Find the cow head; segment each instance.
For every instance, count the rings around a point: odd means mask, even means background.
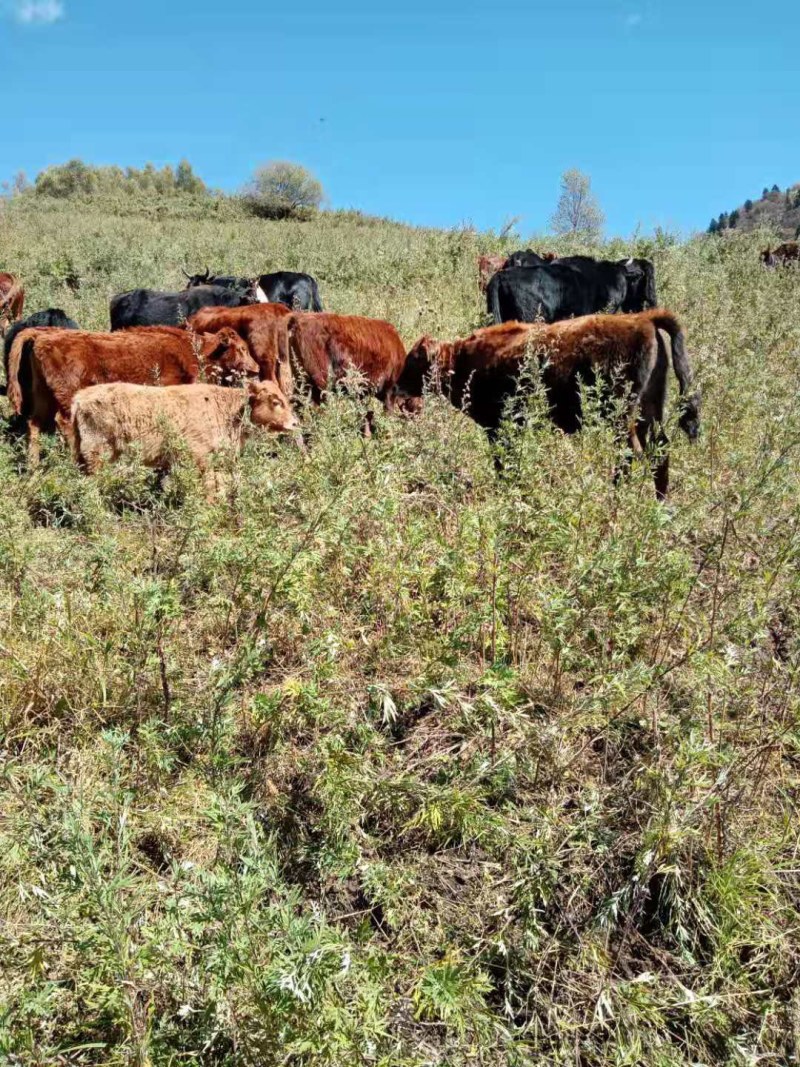
[[[415,403],[411,401],[421,400],[426,379],[436,365],[442,343],[426,335],[419,339],[407,355],[405,365],[397,384],[397,391],[399,395],[399,404],[402,410],[409,414],[417,413],[421,407],[421,403]]]
[[[541,266],[546,262],[545,258],[535,252],[531,249],[513,251],[506,261],[506,267],[526,267]]]
[[[286,397],[276,382],[272,381],[249,382],[247,387],[250,416],[254,425],[263,427],[274,432],[287,432],[297,429],[300,425]]]
[[[182,272],[187,280],[186,289],[211,284],[210,268],[206,267],[205,274],[199,274],[191,275],[182,267]]]
[[[207,371],[209,380],[225,383],[245,377],[258,375],[259,367],[253,358],[245,341],[232,328],[226,328],[214,334],[204,334],[202,341],[202,354],[207,363]]]
[[[638,312],[657,307],[657,298],[654,265],[649,260],[641,258],[637,259],[630,258],[619,261],[619,265],[624,269],[626,283],[626,296],[621,308],[625,313]]]

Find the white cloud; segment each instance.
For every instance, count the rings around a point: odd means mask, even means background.
[[[65,14],[64,0],[16,0],[9,6],[15,20],[24,25],[44,25],[51,24],[63,18]]]
[[[632,12],[627,15],[625,21],[625,26],[632,29],[642,24],[643,16],[641,12]]]

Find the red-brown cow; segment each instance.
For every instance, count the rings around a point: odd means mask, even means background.
[[[575,432],[581,425],[580,383],[600,378],[613,387],[617,395],[628,396],[627,430],[632,453],[641,455],[650,438],[661,447],[653,469],[657,496],[663,500],[668,490],[667,440],[662,428],[669,352],[683,402],[679,425],[692,440],[699,433],[700,395],[694,385],[681,325],[671,312],[659,309],[631,315],[593,315],[549,324],[512,322],[479,330],[466,339],[448,343],[424,337],[412,348],[398,386],[399,396],[420,397],[426,375],[435,369],[448,396],[456,407],[468,406],[468,413],[494,437],[500,426],[507,400],[517,391],[521,369],[530,356],[539,359],[553,420],[564,432]]]
[[[8,396],[15,411],[27,424],[30,463],[38,462],[40,432],[52,432],[59,426],[63,431],[69,422],[72,400],[78,391],[91,385],[119,381],[145,385],[174,385],[195,383],[204,370],[209,380],[218,382],[233,379],[241,375],[256,375],[259,369],[250,355],[245,342],[232,330],[192,335],[180,328],[154,327],[107,333],[91,333],[77,330],[29,329],[19,334],[13,343],[9,358]]]
[[[320,312],[320,313],[294,313],[288,321],[288,348],[295,368],[303,372],[309,380],[313,400],[318,404],[331,383],[342,379],[351,367],[362,374],[370,391],[383,401],[388,412],[393,409],[395,386],[404,366],[406,357],[402,342],[394,326],[382,320]]]
[[[763,264],[770,267],[779,266],[785,266],[790,263],[800,261],[800,244],[797,242],[786,242],[771,250],[769,247],[762,252],[760,257]]]
[[[246,343],[253,358],[258,365],[260,379],[269,381],[276,380],[287,397],[291,397],[292,387],[291,366],[288,357],[286,345],[288,319],[292,312],[283,303],[260,303],[237,308],[219,307],[206,307],[195,313],[188,321],[189,327],[199,332],[213,332],[227,328],[234,330]]]
[[[499,271],[504,269],[507,263],[507,257],[499,255],[481,255],[478,259],[479,287],[481,292],[485,292],[489,282],[492,276]]]
[[[23,286],[14,275],[4,272],[0,272],[0,337],[10,325],[21,317],[23,312],[25,295]]]

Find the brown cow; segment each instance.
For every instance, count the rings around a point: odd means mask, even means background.
[[[769,247],[762,252],[760,256],[762,263],[766,266],[772,267],[779,266],[785,266],[792,262],[800,261],[800,244],[797,242],[786,242],[771,250]]]
[[[85,470],[93,474],[106,459],[115,459],[133,445],[138,446],[144,463],[150,467],[167,468],[173,455],[171,434],[183,440],[193,460],[204,473],[209,456],[223,447],[238,448],[252,425],[279,432],[293,430],[299,425],[288,401],[276,382],[249,382],[243,390],[203,384],[156,387],[117,382],[83,388],[74,397],[71,409],[71,440],[74,456]]]
[[[351,368],[363,375],[369,390],[382,400],[387,411],[393,410],[396,383],[403,370],[406,358],[404,347],[395,327],[386,321],[362,317],[320,313],[293,313],[288,322],[288,348],[293,365],[307,376],[314,402],[319,403],[332,382],[340,381]]]
[[[507,263],[507,257],[500,255],[481,255],[478,259],[479,287],[481,292],[485,292],[489,282],[492,276],[499,271],[504,269]]]
[[[151,327],[104,333],[54,329],[28,329],[15,338],[9,357],[8,397],[16,413],[28,424],[29,462],[38,463],[40,432],[53,432],[57,426],[65,430],[69,419],[72,400],[79,390],[95,384],[118,381],[147,385],[193,384],[204,370],[212,380],[221,381],[240,375],[257,374],[258,368],[250,355],[245,342],[231,329],[212,334],[191,335],[181,328]]]
[[[23,312],[25,295],[23,286],[15,276],[9,273],[0,272],[0,337],[10,325],[21,317]]]
[[[246,342],[252,356],[259,368],[259,375],[262,380],[277,380],[287,397],[292,395],[292,376],[286,348],[286,329],[291,310],[282,303],[259,303],[237,308],[219,307],[212,306],[200,309],[188,321],[189,327],[199,332],[213,332],[226,328],[232,329]]]
[[[512,322],[479,330],[466,339],[448,343],[423,338],[412,348],[397,388],[401,396],[419,397],[427,374],[434,368],[441,377],[443,389],[457,408],[468,402],[468,413],[494,437],[500,427],[507,399],[516,392],[521,369],[530,356],[539,358],[553,421],[565,432],[575,432],[581,425],[580,383],[599,377],[612,385],[617,395],[629,395],[627,431],[632,453],[641,455],[650,438],[661,447],[654,465],[656,495],[662,500],[668,491],[667,439],[662,428],[669,351],[684,403],[679,424],[692,440],[699,432],[700,394],[694,390],[692,371],[686,355],[682,328],[672,312],[658,309],[631,315],[595,315],[549,324]],[[672,343],[667,345],[662,330]]]

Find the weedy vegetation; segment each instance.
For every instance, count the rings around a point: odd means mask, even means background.
[[[33,473],[11,437],[0,446],[0,1060],[26,1065],[297,1065],[398,1067],[549,1064],[588,1067],[785,1064],[800,1056],[800,693],[800,412],[797,401],[800,325],[799,272],[762,270],[758,235],[676,242],[666,236],[604,246],[609,255],[653,255],[662,303],[681,315],[704,394],[704,433],[695,447],[684,441],[670,405],[673,499],[659,506],[643,466],[615,488],[620,444],[590,395],[584,432],[569,439],[552,429],[535,386],[500,441],[500,471],[483,432],[437,396],[417,420],[378,418],[373,439],[361,437],[362,403],[344,394],[303,415],[309,448],[255,436],[239,458],[222,457],[224,493],[210,503],[188,463],[160,480],[131,458],[86,479],[54,439]],[[2,206],[2,265],[25,279],[29,309],[59,305],[86,328],[105,328],[109,296],[138,285],[178,289],[181,265],[230,272],[300,268],[317,276],[327,308],[391,319],[410,345],[419,335],[462,336],[484,321],[475,265],[478,253],[512,247],[494,235],[413,229],[348,213],[323,213],[308,222],[255,220],[228,204],[177,199],[168,206],[74,204],[22,196]]]

